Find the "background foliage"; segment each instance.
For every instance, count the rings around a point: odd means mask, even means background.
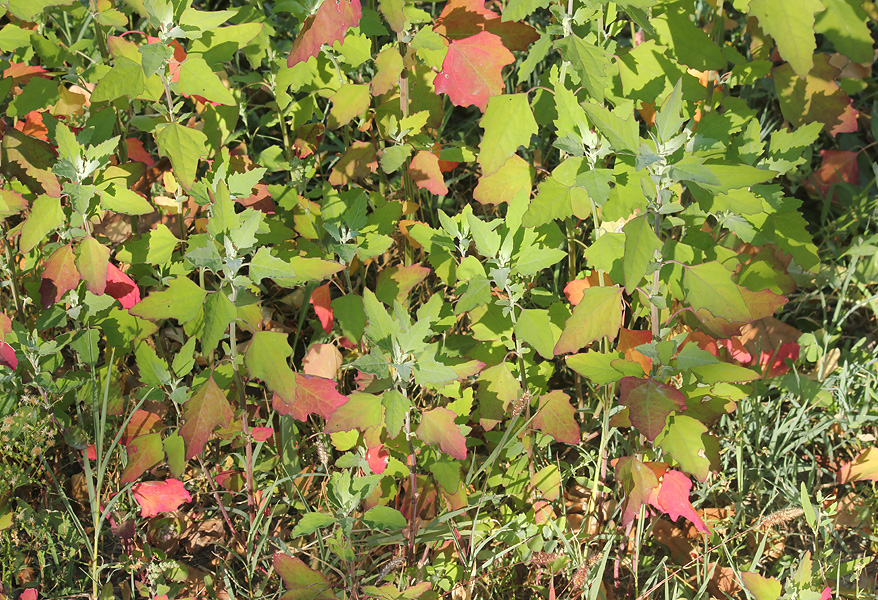
[[[851,0],[570,0],[448,1],[200,2],[189,0],[8,0],[0,40],[2,54],[0,325],[0,597],[435,598],[821,598],[875,595],[875,447],[876,239],[874,3]]]

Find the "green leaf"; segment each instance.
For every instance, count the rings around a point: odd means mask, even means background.
[[[128,264],[146,263],[153,265],[163,265],[168,263],[179,240],[164,224],[159,224],[151,231],[139,237],[128,241],[123,246],[116,254],[116,258]]]
[[[866,15],[862,7],[862,3],[849,0],[820,0],[827,9],[816,16],[815,31],[824,35],[831,40],[837,51],[851,59],[854,63],[869,64],[873,59],[873,42]]]
[[[555,47],[560,50],[563,58],[569,61],[576,72],[580,77],[584,86],[591,97],[601,103],[604,101],[604,93],[610,87],[608,75],[612,66],[609,54],[603,49],[586,42],[575,34],[571,34],[555,42]]]
[[[225,394],[210,375],[205,383],[201,385],[196,393],[185,403],[183,411],[183,425],[179,430],[179,434],[185,443],[186,450],[185,457],[187,461],[193,457],[200,454],[216,427],[229,427],[233,416],[231,407]]]
[[[176,431],[162,440],[162,445],[172,476],[178,478],[182,477],[186,464],[184,457],[185,453],[185,445],[183,440]]]
[[[480,147],[479,160],[484,175],[489,175],[499,170],[516,151],[520,146],[529,147],[531,136],[538,133],[537,125],[526,93],[494,96],[489,99],[485,113],[479,123],[485,131]]]
[[[141,95],[146,87],[146,77],[140,64],[124,56],[120,56],[115,59],[114,65],[107,74],[99,80],[91,96],[91,102],[112,101],[121,97],[135,98]]]
[[[343,84],[330,99],[332,103],[332,107],[329,113],[327,124],[328,129],[336,129],[350,123],[353,119],[366,113],[370,105],[371,97],[368,84]]]
[[[589,351],[585,353],[567,356],[565,360],[569,368],[591,380],[596,385],[604,385],[618,381],[625,377],[641,377],[645,374],[640,364],[636,362],[625,360],[623,352],[604,353]]]
[[[623,262],[623,268],[625,288],[626,293],[631,294],[644,278],[650,262],[655,260],[655,252],[661,249],[661,242],[650,225],[647,215],[643,215],[628,222],[623,228],[625,235],[625,248]]]
[[[220,290],[207,295],[204,305],[204,324],[201,336],[202,348],[202,354],[206,355],[216,349],[217,345],[228,331],[231,324],[235,319],[237,312],[233,302]]]
[[[502,22],[525,20],[523,19],[532,14],[538,9],[547,7],[550,4],[550,0],[511,0],[505,4],[502,14]]]
[[[394,438],[398,436],[404,424],[406,414],[411,406],[410,401],[399,391],[395,387],[385,391],[382,397],[382,402],[384,409],[385,426],[389,437]]]
[[[155,138],[160,154],[169,158],[178,180],[185,189],[191,189],[195,181],[199,159],[207,157],[207,136],[202,132],[176,123],[159,125],[155,131]]]
[[[616,285],[611,287],[592,287],[584,290],[582,299],[575,309],[571,317],[566,321],[564,329],[554,349],[554,355],[577,351],[587,344],[605,337],[611,340],[615,339],[621,326],[622,320],[622,289]]]
[[[153,213],[154,209],[150,203],[141,195],[133,190],[116,184],[110,184],[106,189],[97,191],[100,198],[101,207],[107,210],[128,215],[143,215]]]
[[[44,195],[40,195],[35,200],[27,219],[22,227],[19,242],[19,249],[24,254],[28,253],[42,241],[46,239],[51,232],[63,226],[66,221],[59,199]]]
[[[292,349],[289,345],[286,334],[276,332],[256,331],[245,354],[245,364],[251,376],[260,379],[265,382],[267,386],[285,402],[291,402],[295,396],[297,386],[294,372],[290,368],[287,363],[287,359],[292,353]]]
[[[701,29],[694,24],[690,19],[691,10],[683,2],[676,2],[668,5],[665,14],[651,21],[659,34],[661,41],[669,47],[673,56],[682,64],[699,71],[722,70],[727,67],[727,60],[719,46]]]
[[[570,157],[553,170],[552,174],[539,185],[538,192],[522,219],[522,225],[526,227],[532,227],[545,224],[553,220],[566,218],[573,215],[581,219],[589,217],[591,213],[591,204],[589,200],[589,193],[583,185],[583,177],[590,168],[585,159],[578,157]]]
[[[297,523],[290,534],[290,538],[294,539],[305,535],[309,535],[322,528],[327,527],[336,523],[337,519],[330,515],[317,512],[310,512],[303,515]]]
[[[742,572],[741,575],[745,588],[758,600],[778,600],[782,592],[782,586],[780,582],[773,578],[766,578],[752,572]]]
[[[523,341],[534,348],[544,359],[551,360],[554,356],[554,347],[560,336],[560,330],[552,322],[548,310],[534,309],[523,309],[514,327],[514,333]]]
[[[275,279],[276,283],[284,287],[293,287],[300,284],[315,281],[320,281],[325,279],[344,269],[344,265],[337,262],[313,257],[295,256],[290,259],[289,263],[296,275],[293,277],[288,277]]]
[[[209,101],[224,105],[236,106],[237,103],[229,90],[225,87],[220,79],[203,58],[197,55],[189,54],[179,68],[179,79],[177,83],[177,91],[181,94],[188,96],[200,96]]]
[[[261,246],[251,260],[249,267],[249,276],[251,281],[258,284],[265,278],[270,278],[274,280],[288,278],[295,278],[297,274],[296,270],[287,262],[279,258],[272,256],[268,246]]]
[[[387,506],[378,505],[373,507],[364,513],[362,517],[363,523],[372,529],[396,531],[403,529],[407,526],[407,521],[400,511]]]
[[[159,292],[151,292],[147,297],[130,309],[130,313],[145,319],[157,321],[172,318],[183,324],[197,318],[203,309],[203,304],[206,292],[194,282],[184,276],[178,276],[169,283],[168,288]]]
[[[705,481],[710,469],[710,461],[707,457],[704,440],[702,436],[706,437],[707,429],[704,424],[691,417],[685,415],[675,414],[669,417],[666,428],[658,442],[659,446],[679,463],[681,468],[694,476],[700,481]]]
[[[609,141],[615,152],[623,152],[635,154],[640,140],[638,132],[638,124],[631,113],[623,118],[610,111],[602,105],[586,101],[582,106],[589,118],[594,124],[600,133]]]
[[[814,30],[815,22],[815,14],[824,10],[824,4],[819,0],[801,0],[797,2],[790,2],[786,0],[750,0],[749,13],[758,19],[760,27],[774,38],[781,56],[789,62],[796,74],[802,77],[806,76],[813,66],[813,56],[816,46]]]

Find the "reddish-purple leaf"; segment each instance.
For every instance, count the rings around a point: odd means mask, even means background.
[[[225,394],[215,382],[211,376],[185,404],[183,415],[184,425],[179,429],[179,434],[184,440],[186,449],[185,461],[201,453],[205,444],[217,426],[228,427],[234,415]]]
[[[568,395],[558,390],[554,390],[540,397],[536,414],[533,421],[533,427],[552,437],[557,441],[576,445],[580,440],[580,428],[575,419],[575,410],[570,403],[570,399]]]
[[[376,446],[368,448],[366,455],[367,462],[373,473],[380,474],[384,472],[389,462],[389,453],[383,445],[379,443]]]
[[[83,239],[76,248],[76,266],[89,291],[95,295],[103,295],[107,284],[109,249],[94,238],[89,236]]]
[[[444,181],[439,165],[439,158],[431,152],[423,150],[416,153],[409,166],[409,171],[413,182],[421,189],[425,189],[434,194],[440,196],[444,196],[448,193],[448,189]]]
[[[360,0],[325,0],[320,6],[315,14],[306,19],[300,32],[294,42],[286,66],[291,67],[318,55],[323,44],[331,46],[337,41],[343,44],[345,35],[348,29],[357,26],[362,15],[362,10]]]
[[[510,50],[526,50],[530,44],[538,40],[539,35],[534,28],[527,24],[515,21],[502,21],[500,15],[486,8],[483,0],[449,0],[444,7],[435,24],[433,29],[451,41],[463,39],[477,34],[483,31],[487,31],[500,37],[504,46]]]
[[[273,398],[273,406],[279,413],[291,416],[296,419],[304,422],[312,412],[327,420],[341,406],[347,402],[348,398],[338,392],[336,388],[336,382],[330,379],[310,376],[295,372],[295,387],[292,399],[288,402],[276,393]]]
[[[250,432],[251,436],[257,441],[262,442],[266,441],[271,438],[274,434],[274,429],[270,427],[251,427]]]
[[[281,600],[337,600],[336,596],[332,590],[330,584],[322,574],[307,567],[303,561],[298,558],[281,553],[276,553],[273,557],[273,566],[282,579],[289,592],[283,596]]]
[[[667,470],[663,476],[656,494],[651,497],[649,503],[657,509],[668,514],[674,522],[681,516],[692,522],[698,531],[707,533],[709,529],[695,511],[689,500],[689,495],[692,485],[691,480],[682,473],[675,470]]]
[[[39,289],[42,308],[47,309],[59,301],[69,291],[75,288],[80,280],[80,275],[76,268],[73,250],[69,244],[57,249],[47,260],[43,271],[41,284]]]
[[[112,263],[108,263],[107,278],[106,282],[105,293],[118,300],[123,308],[130,309],[140,301],[141,297],[139,289],[132,279]]]
[[[312,291],[309,301],[318,317],[322,327],[327,334],[331,334],[333,323],[333,310],[331,305],[330,284],[327,283],[318,287]]]
[[[629,416],[631,424],[639,430],[650,442],[654,441],[665,426],[668,416],[675,411],[682,411],[686,409],[685,397],[680,391],[673,387],[659,382],[652,378],[644,379],[632,377],[625,377],[620,382],[620,404],[629,408]]]
[[[476,105],[484,113],[490,97],[502,94],[505,88],[502,77],[502,68],[515,61],[513,55],[503,45],[499,36],[485,31],[467,38],[451,42],[441,69],[434,81],[436,94],[446,93],[454,105],[463,106]]]
[[[454,423],[455,413],[448,409],[440,407],[423,413],[420,424],[415,434],[424,443],[437,445],[439,449],[453,457],[462,460],[466,458],[466,441],[458,425]]]
[[[135,438],[127,447],[128,457],[128,464],[121,477],[120,483],[124,484],[132,482],[145,472],[159,464],[165,457],[160,433],[152,433]]]
[[[169,479],[165,481],[153,481],[137,483],[132,488],[132,492],[141,509],[141,517],[152,517],[164,512],[171,512],[176,510],[184,503],[193,500],[181,481],[174,479]]]

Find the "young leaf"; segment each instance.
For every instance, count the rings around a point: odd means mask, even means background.
[[[576,307],[572,315],[565,323],[564,330],[554,348],[554,355],[577,351],[586,345],[603,337],[613,340],[621,327],[622,319],[622,290],[619,286],[586,288],[583,292],[583,299]]]
[[[441,451],[457,459],[466,460],[466,440],[462,434],[459,426],[454,423],[455,413],[445,408],[439,407],[422,413],[421,421],[415,434],[424,443],[437,445]]]
[[[514,62],[514,57],[502,44],[500,37],[485,31],[467,38],[451,42],[440,72],[436,76],[434,82],[436,94],[446,93],[455,106],[464,106],[475,105],[484,112],[487,108],[489,97],[500,95],[504,88],[501,72],[503,67]]]
[[[575,410],[570,403],[570,399],[568,395],[558,390],[555,390],[540,396],[537,411],[533,420],[533,427],[547,435],[553,437],[556,441],[571,444],[576,444],[580,442],[581,437],[579,425],[575,419]]]
[[[334,0],[331,2],[325,1],[321,4],[316,13],[306,19],[300,32],[294,41],[293,45],[287,60],[287,66],[292,67],[301,62],[318,55],[323,44],[331,46],[336,42],[344,44],[346,32],[352,27],[356,27],[359,23],[362,13],[361,0]]]
[[[206,292],[185,276],[178,276],[170,282],[167,289],[159,292],[153,291],[143,300],[130,310],[131,314],[153,321],[172,318],[183,324],[195,319],[201,313]]]
[[[198,390],[184,405],[183,416],[184,423],[179,432],[185,443],[186,450],[185,457],[187,461],[200,453],[216,427],[228,427],[233,416],[231,408],[225,394],[210,376],[206,382],[200,386]]]
[[[665,427],[669,415],[676,411],[682,411],[686,409],[685,398],[681,392],[673,387],[659,382],[652,378],[642,379],[628,377],[621,380],[620,389],[620,404],[629,408],[629,417],[632,424],[652,443]]]

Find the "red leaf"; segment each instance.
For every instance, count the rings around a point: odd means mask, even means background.
[[[38,590],[35,588],[31,588],[23,591],[19,596],[19,600],[38,600]]]
[[[661,383],[651,378],[645,379],[626,377],[620,381],[620,404],[629,408],[629,415],[630,421],[650,442],[654,441],[665,426],[668,417],[672,412],[686,410],[685,396],[677,389],[669,385]]]
[[[23,85],[30,81],[33,77],[42,77],[47,79],[51,79],[51,75],[45,68],[38,66],[30,66],[23,63],[11,63],[3,72],[3,78],[12,78],[15,84]]]
[[[123,485],[134,481],[143,473],[159,464],[165,457],[160,433],[153,433],[135,438],[127,447],[128,457],[128,464],[122,475],[120,482]]]
[[[140,162],[149,167],[153,166],[156,162],[153,158],[145,149],[142,142],[136,138],[130,137],[126,139],[127,152],[130,160]]]
[[[617,345],[617,350],[623,352],[626,360],[636,362],[643,368],[644,373],[649,373],[652,366],[652,359],[633,349],[641,345],[646,344],[652,341],[652,335],[650,331],[642,330],[632,330],[621,328]]]
[[[376,446],[368,449],[366,455],[366,459],[369,466],[375,474],[382,474],[385,470],[389,462],[389,452],[384,448],[383,444],[379,444]]]
[[[140,301],[141,297],[139,289],[132,279],[126,274],[113,264],[108,263],[107,281],[105,289],[105,293],[118,300],[123,308],[130,309]]]
[[[345,35],[348,29],[357,26],[362,15],[362,10],[360,0],[325,0],[314,15],[308,17],[305,21],[301,31],[294,42],[286,66],[291,67],[318,55],[324,43],[330,46],[337,41],[343,44]]]
[[[539,406],[533,421],[533,427],[552,437],[557,441],[576,445],[580,440],[580,428],[575,419],[575,410],[570,403],[569,395],[555,389],[539,398]]]
[[[18,360],[14,350],[7,342],[0,342],[0,366],[4,366],[9,367],[13,372],[17,368]]]
[[[832,591],[830,587],[826,586],[822,591],[821,595],[819,600],[831,600],[832,596]]]
[[[331,305],[330,284],[327,283],[313,290],[309,302],[313,307],[324,330],[327,334],[331,334],[333,323],[333,310]]]
[[[161,416],[148,410],[139,409],[133,413],[126,426],[121,442],[123,445],[128,446],[131,441],[140,436],[157,432],[161,425]]]
[[[44,141],[49,142],[48,134],[48,130],[43,121],[43,113],[38,111],[31,111],[24,121],[20,121],[15,124],[15,128],[24,134]]]
[[[446,93],[453,104],[459,106],[476,105],[484,113],[490,97],[502,94],[505,88],[502,78],[502,67],[514,62],[514,57],[503,45],[499,36],[485,31],[467,38],[451,42],[442,66],[434,81],[436,94]]]
[[[263,442],[271,438],[274,434],[274,429],[270,427],[254,427],[250,428],[250,435],[257,441]]]
[[[164,512],[171,512],[177,510],[183,503],[192,501],[191,496],[180,481],[175,479],[169,479],[165,481],[157,481],[143,482],[136,484],[132,487],[132,492],[141,509],[141,517],[152,517]]]
[[[433,29],[451,41],[463,39],[477,34],[483,31],[487,31],[500,37],[504,46],[510,50],[526,50],[529,45],[539,39],[539,35],[533,27],[522,22],[510,21],[503,22],[500,15],[486,8],[483,0],[449,0],[446,4],[436,22]]]
[[[96,445],[92,444],[87,447],[86,451],[86,455],[88,459],[93,461],[97,459]]]
[[[419,151],[412,159],[409,167],[409,171],[413,182],[421,189],[425,189],[438,196],[444,196],[448,193],[448,189],[445,183],[440,169],[438,156],[428,151]]]
[[[279,413],[287,415],[304,422],[312,412],[327,420],[336,409],[347,402],[348,398],[338,392],[334,380],[295,373],[295,388],[291,401],[287,402],[276,393],[273,397],[273,406]]]
[[[69,244],[57,249],[47,260],[42,275],[42,281],[39,289],[42,308],[47,309],[59,301],[69,291],[75,288],[81,279],[75,265],[73,250]]]
[[[697,514],[689,501],[689,495],[692,485],[691,480],[682,473],[675,470],[667,470],[662,478],[658,490],[652,494],[649,503],[654,507],[670,516],[675,522],[681,515],[694,524],[697,530],[706,533],[709,529]]]
[[[809,192],[817,194],[822,197],[827,197],[833,185],[842,182],[856,185],[859,180],[859,174],[857,160],[858,152],[839,150],[821,150],[822,161],[821,166],[814,171],[811,177],[805,181],[804,186]]]
[[[435,444],[444,452],[455,458],[463,460],[466,458],[466,441],[458,425],[453,422],[457,414],[448,409],[439,407],[423,413],[420,424],[415,434],[420,440],[427,444]]]
[[[183,416],[184,424],[179,430],[179,434],[184,440],[186,449],[185,460],[188,460],[202,452],[204,446],[217,426],[228,427],[233,416],[232,410],[224,393],[210,376],[207,380],[189,400],[185,403]]]

